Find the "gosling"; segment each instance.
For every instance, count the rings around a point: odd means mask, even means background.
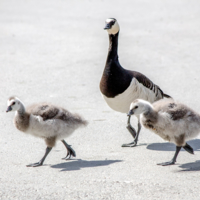
[[[164,166],[171,165],[175,164],[178,154],[182,147],[189,153],[194,154],[193,148],[185,142],[194,138],[199,134],[200,130],[200,115],[190,108],[183,104],[175,101],[171,99],[166,99],[160,100],[152,104],[148,102],[143,100],[138,99],[132,102],[130,106],[130,110],[128,114],[130,121],[130,116],[134,114],[135,115],[140,115],[142,125],[146,128],[152,131],[158,135],[165,140],[176,144],[176,150],[174,156],[171,161],[157,164]]]
[[[72,147],[66,143],[64,139],[72,134],[77,128],[86,126],[89,123],[77,114],[73,114],[65,109],[48,103],[40,103],[29,106],[26,110],[24,105],[19,98],[15,97],[10,97],[7,102],[8,106],[6,112],[12,111],[16,112],[14,119],[14,124],[17,129],[25,133],[31,134],[34,136],[42,138],[45,140],[47,147],[44,155],[40,161],[32,164],[27,165],[27,167],[36,167],[41,166],[49,153],[55,145],[57,140],[61,140],[67,150],[67,155],[63,159],[67,160],[71,158],[71,156],[76,157],[76,154]]]

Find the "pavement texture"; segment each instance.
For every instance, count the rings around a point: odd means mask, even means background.
[[[155,165],[160,162],[169,161],[174,155],[175,145],[164,141],[156,135],[143,128],[139,140],[138,146],[134,148],[121,148],[122,143],[132,142],[132,138],[126,129],[127,116],[112,110],[108,107],[101,96],[99,89],[99,84],[106,60],[108,47],[108,34],[103,29],[106,18],[113,17],[117,19],[120,25],[119,50],[119,59],[122,66],[128,69],[142,72],[162,88],[164,92],[200,112],[200,86],[200,2],[196,0],[165,0],[161,1],[155,0],[94,1],[88,0],[65,1],[61,0],[26,0],[0,0],[0,7],[0,106],[0,200],[17,199],[65,199],[74,200],[83,199],[90,200],[169,199],[200,199],[199,187],[200,183],[200,137],[188,142],[195,149],[195,155],[191,155],[182,150],[179,155],[176,165],[164,167]],[[46,147],[44,141],[18,131],[13,124],[14,113],[6,113],[7,99],[12,95],[16,95],[27,105],[37,102],[48,101],[64,107],[73,112],[78,112],[90,122],[86,128],[77,130],[73,135],[65,140],[76,150],[77,157],[69,161],[60,160],[67,154],[62,142],[58,142],[45,161],[44,166],[36,168],[27,168],[26,164],[39,161],[43,155]],[[136,127],[137,120],[132,117],[132,124]]]

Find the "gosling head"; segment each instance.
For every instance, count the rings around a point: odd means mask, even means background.
[[[18,111],[20,109],[21,105],[21,104],[20,100],[16,97],[10,97],[7,102],[8,107],[7,108],[6,112],[14,111]]]
[[[107,30],[109,34],[115,35],[115,34],[119,32],[120,28],[119,29],[119,25],[116,19],[112,18],[108,18],[107,20],[106,18],[104,30]]]
[[[131,103],[129,113],[127,114],[130,118],[131,115],[139,115],[149,110],[149,108],[153,107],[152,106],[149,102],[139,99],[136,100]]]

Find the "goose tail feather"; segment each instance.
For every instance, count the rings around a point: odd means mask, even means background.
[[[163,94],[163,97],[167,98],[171,98],[174,99],[172,97],[166,94]]]

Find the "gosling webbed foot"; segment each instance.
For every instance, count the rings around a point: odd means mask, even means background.
[[[137,141],[133,141],[133,142],[126,144],[122,144],[122,147],[135,147],[137,145]]]
[[[68,150],[66,157],[62,158],[64,160],[68,160],[72,157],[70,156],[76,157],[76,154],[74,150],[70,147],[70,149],[68,146],[67,150]]]
[[[189,153],[192,154],[194,154],[194,151],[192,147],[186,143],[186,145],[182,147]]]
[[[166,166],[175,164],[177,157],[182,147],[180,146],[176,146],[176,150],[174,156],[171,161],[162,163],[158,163],[157,165],[159,165]]]
[[[25,166],[29,167],[37,167],[42,166],[44,161],[49,153],[52,149],[52,147],[47,147],[45,153],[43,157],[39,162],[30,164]]]
[[[43,165],[43,163],[39,161],[39,162],[30,164],[25,166],[29,167],[38,167]]]
[[[157,165],[166,166],[170,165],[174,165],[176,163],[172,160],[168,162],[158,163],[157,164]]]
[[[65,157],[61,159],[68,160],[71,158],[71,156],[76,157],[76,153],[75,152],[71,146],[71,145],[68,144],[64,141],[66,140],[61,140],[66,148],[67,149],[67,153],[66,157]]]

